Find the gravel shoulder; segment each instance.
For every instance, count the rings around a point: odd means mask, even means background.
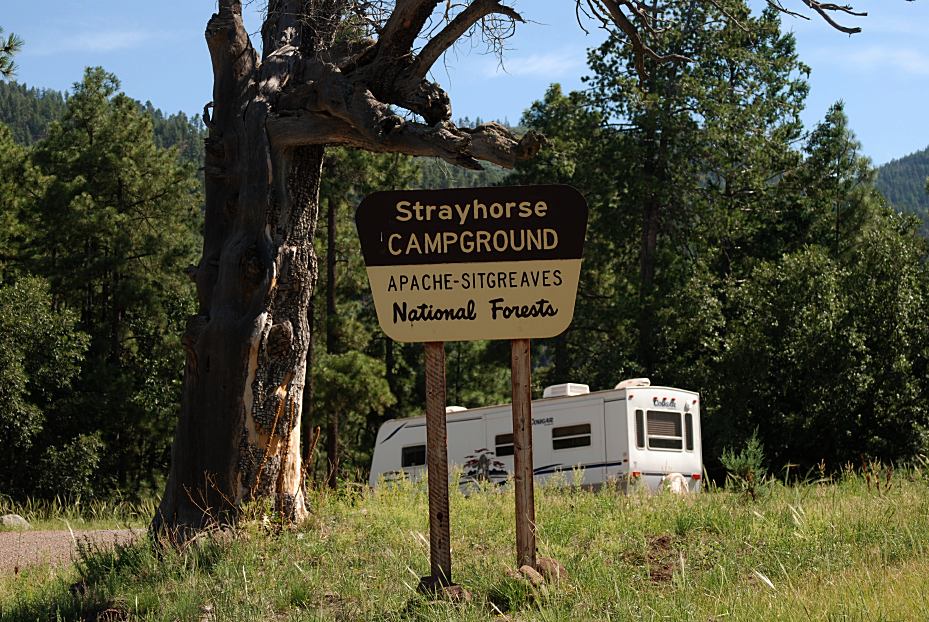
[[[67,531],[0,531],[0,574],[16,572],[27,566],[45,563],[56,565],[70,564],[78,557],[78,543],[89,543],[95,546],[110,547],[116,544],[128,544],[145,533],[144,529],[123,530],[99,530],[71,532]]]

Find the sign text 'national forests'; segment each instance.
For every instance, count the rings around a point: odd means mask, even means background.
[[[575,189],[562,185],[527,186],[378,192],[364,198],[355,215],[379,322],[386,334],[395,340],[412,342],[553,337],[565,330],[573,317],[587,218],[587,203]]]

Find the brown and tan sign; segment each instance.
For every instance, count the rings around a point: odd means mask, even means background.
[[[379,322],[385,333],[396,341],[418,342],[552,337],[566,330],[573,316],[587,219],[587,204],[576,189],[563,185],[526,186],[377,192],[365,198],[356,211],[356,223]]]

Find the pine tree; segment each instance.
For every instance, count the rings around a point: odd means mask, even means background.
[[[153,482],[166,463],[179,386],[179,319],[193,307],[192,292],[183,271],[195,257],[197,228],[199,224],[198,187],[193,167],[180,164],[175,150],[161,149],[155,145],[151,120],[133,100],[118,92],[118,79],[98,68],[89,69],[70,97],[63,117],[49,127],[48,136],[36,145],[30,161],[47,179],[29,209],[22,210],[24,234],[17,264],[49,281],[53,307],[73,308],[79,313],[79,327],[91,337],[88,352],[71,398],[65,402],[55,432],[61,442],[95,429],[107,450],[102,456],[97,489],[136,487],[141,483]]]
[[[9,79],[15,74],[16,67],[12,59],[15,54],[20,51],[23,45],[23,41],[18,37],[12,33],[4,40],[2,36],[4,30],[0,27],[0,77]]]

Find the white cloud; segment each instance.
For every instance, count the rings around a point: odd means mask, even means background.
[[[881,14],[862,19],[860,24],[864,34],[909,35],[917,35],[922,36],[925,32],[925,27],[919,15],[915,15],[909,18],[905,16],[893,17],[886,17]]]
[[[915,49],[875,45],[853,50],[845,50],[843,55],[832,57],[833,62],[840,64],[850,70],[862,69],[886,72],[899,72],[907,75],[924,77],[929,75],[929,54]]]
[[[502,66],[497,60],[485,62],[482,68],[483,75],[487,78],[513,76],[553,79],[571,74],[575,74],[584,67],[584,54],[573,50],[561,50],[559,51],[521,56],[504,56]]]
[[[149,31],[119,29],[121,30],[96,30],[80,32],[64,36],[45,42],[39,42],[30,48],[27,52],[40,56],[44,56],[68,52],[110,52],[135,48],[151,41],[166,38],[166,34]]]

